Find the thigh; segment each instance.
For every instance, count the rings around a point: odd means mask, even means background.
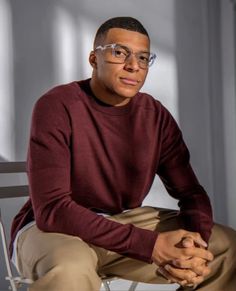
[[[218,224],[214,224],[209,242],[209,250],[214,254],[214,259],[209,265],[212,270],[211,275],[218,273],[219,277],[229,276],[232,272],[234,275],[234,281],[236,285],[236,261],[235,257],[236,253],[236,231],[229,227],[222,225]]]
[[[236,249],[236,231],[230,227],[215,223],[213,229],[212,227],[212,231],[209,242],[209,249],[214,255],[216,257],[222,253],[224,253],[228,250],[232,250],[232,255],[235,255]]]
[[[57,265],[70,266],[74,264],[76,268],[79,272],[80,266],[84,268],[88,265],[96,270],[97,266],[97,256],[94,250],[87,244],[77,237],[58,233],[49,233],[40,231],[35,224],[20,235],[17,248],[18,250],[18,259],[20,272],[26,277],[31,279],[36,280],[45,274],[49,270]]]
[[[109,219],[117,221],[123,224],[131,223],[137,227],[146,229],[154,231],[162,232],[172,230],[180,229],[183,225],[178,215],[179,211],[178,210],[174,210],[162,208],[153,207],[149,206],[142,206],[144,207],[139,207],[116,215],[110,216]]]
[[[137,260],[122,256],[116,253],[100,248],[94,247],[95,250],[99,258],[99,271],[101,275],[117,276],[121,278],[136,281],[155,284],[161,284],[168,283],[166,279],[161,276],[157,271],[158,267],[154,263],[150,264]],[[134,209],[133,209],[124,213],[111,216],[108,218],[123,224],[131,223],[140,228],[161,232],[173,230],[181,228],[182,224],[178,216],[178,211],[146,206]]]

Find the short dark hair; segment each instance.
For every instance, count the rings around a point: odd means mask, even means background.
[[[95,36],[94,43],[94,47],[101,44],[99,43],[105,38],[108,31],[112,28],[120,28],[124,29],[141,33],[145,35],[149,38],[149,37],[148,33],[144,27],[141,23],[141,22],[136,19],[132,17],[122,16],[124,17],[116,17],[109,19],[100,26],[97,31]]]

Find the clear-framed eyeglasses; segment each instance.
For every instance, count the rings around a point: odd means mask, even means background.
[[[109,44],[102,46],[101,45],[96,47],[95,50],[102,50],[104,53],[104,57],[106,61],[113,63],[121,64],[126,62],[132,54],[135,56],[137,61],[140,68],[145,69],[146,69],[151,66],[154,62],[156,58],[156,54],[155,53],[147,52],[136,52],[134,53],[131,49],[126,46],[120,44],[112,43],[114,44]]]

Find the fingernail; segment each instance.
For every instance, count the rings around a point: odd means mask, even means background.
[[[203,240],[203,245],[204,247],[208,247],[208,244],[204,241]]]
[[[170,265],[166,264],[168,265],[165,265],[164,267],[167,271],[170,270]]]

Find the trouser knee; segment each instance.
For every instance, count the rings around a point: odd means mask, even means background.
[[[49,270],[55,267],[57,274],[61,272],[68,276],[71,274],[75,275],[84,274],[82,275],[91,274],[96,272],[97,266],[97,262],[98,260],[94,251],[85,245],[79,248],[81,249],[78,251],[72,247],[70,250],[69,246],[67,249],[63,248],[58,248],[53,251],[38,262],[36,269],[39,277],[40,277]]]
[[[212,231],[212,235],[209,242],[209,248],[212,253],[216,256],[220,254],[229,252],[232,256],[236,254],[236,231],[229,227],[223,226],[219,224],[215,224]]]
[[[92,263],[88,261],[86,262],[81,262],[75,258],[75,259],[66,258],[65,260],[61,260],[53,264],[48,264],[48,262],[42,262],[40,269],[36,272],[38,273],[36,281],[31,285],[30,291],[48,290],[57,291],[68,291],[66,290],[75,291],[92,291],[90,290],[99,291],[101,284],[101,280],[97,273],[96,269]]]

